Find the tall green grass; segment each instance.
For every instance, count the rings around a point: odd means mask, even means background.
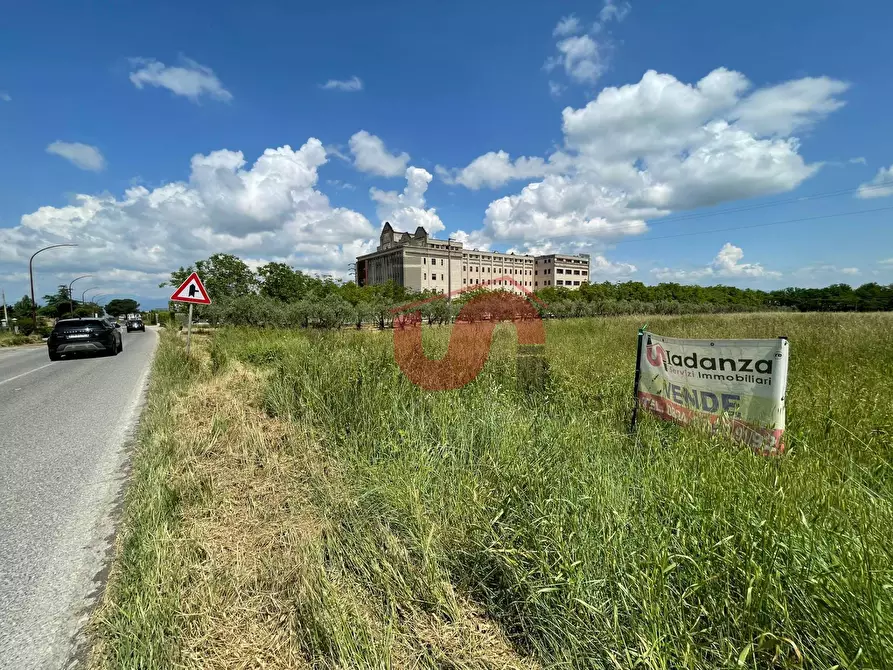
[[[671,337],[790,337],[792,354],[788,398],[788,454],[768,459],[725,441],[643,417],[635,439],[625,434],[631,408],[637,320],[630,318],[549,322],[546,346],[552,378],[545,390],[528,395],[514,383],[516,344],[509,326],[498,329],[492,355],[482,375],[457,391],[427,392],[412,385],[395,365],[389,333],[226,330],[215,335],[210,358],[218,371],[234,359],[271,369],[264,400],[270,414],[302,424],[337,469],[347,488],[314,491],[331,524],[325,560],[337,565],[370,595],[370,604],[398,621],[417,611],[444,618],[456,615],[453,587],[499,623],[519,652],[550,668],[887,667],[893,655],[893,319],[888,315],[771,314],[765,315],[662,317],[649,320],[649,329]],[[434,357],[445,352],[448,328],[425,329],[426,347]]]

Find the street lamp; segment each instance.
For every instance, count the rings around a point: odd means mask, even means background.
[[[92,275],[84,275],[77,277],[70,282],[69,287],[69,292],[70,312],[73,313],[73,307],[74,303],[73,299],[72,288],[73,283],[83,278],[92,277]]]
[[[82,304],[86,304],[86,299],[85,297],[87,292],[97,289],[101,287],[92,287],[85,289],[82,293]]]
[[[104,312],[104,306],[100,306],[98,302],[100,298],[104,298],[108,296],[110,294],[99,294],[92,296],[91,301],[99,307],[103,307],[102,308]]]
[[[32,313],[33,327],[35,332],[37,331],[36,308],[36,303],[34,293],[33,268],[33,260],[36,255],[46,250],[59,247],[75,247],[79,245],[70,243],[51,245],[40,249],[31,256],[29,260],[29,270],[31,294],[32,306]]]

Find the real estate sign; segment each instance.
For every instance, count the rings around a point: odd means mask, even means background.
[[[726,427],[735,439],[766,453],[778,453],[783,451],[782,435],[785,427],[785,407],[789,346],[787,339],[698,340],[670,338],[643,331],[640,338],[636,395],[640,406],[661,418],[687,424],[700,420],[717,429]]]

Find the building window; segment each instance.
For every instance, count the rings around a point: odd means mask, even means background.
[[[464,264],[463,266],[463,272],[467,271],[466,270],[466,266]]]
[[[423,264],[427,264],[427,258],[425,258],[427,257],[423,258]]]
[[[558,285],[563,285],[563,280],[557,280],[556,283]]]
[[[443,274],[441,274],[441,280],[443,281],[445,278]]]
[[[427,273],[423,273],[423,280],[426,280],[427,278]]]
[[[580,284],[580,282],[578,281],[574,281],[574,285],[577,286],[581,285]]]
[[[444,259],[441,259],[441,265],[444,265]]]
[[[436,265],[436,261],[437,259],[435,258],[430,259],[432,260],[432,265]]]
[[[564,270],[560,268],[556,268],[556,273],[559,274],[563,274],[564,272]]]

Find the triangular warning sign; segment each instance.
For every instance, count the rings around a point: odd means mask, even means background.
[[[207,305],[212,303],[205,288],[196,272],[193,272],[173,294],[170,298],[171,301],[175,301]]]

